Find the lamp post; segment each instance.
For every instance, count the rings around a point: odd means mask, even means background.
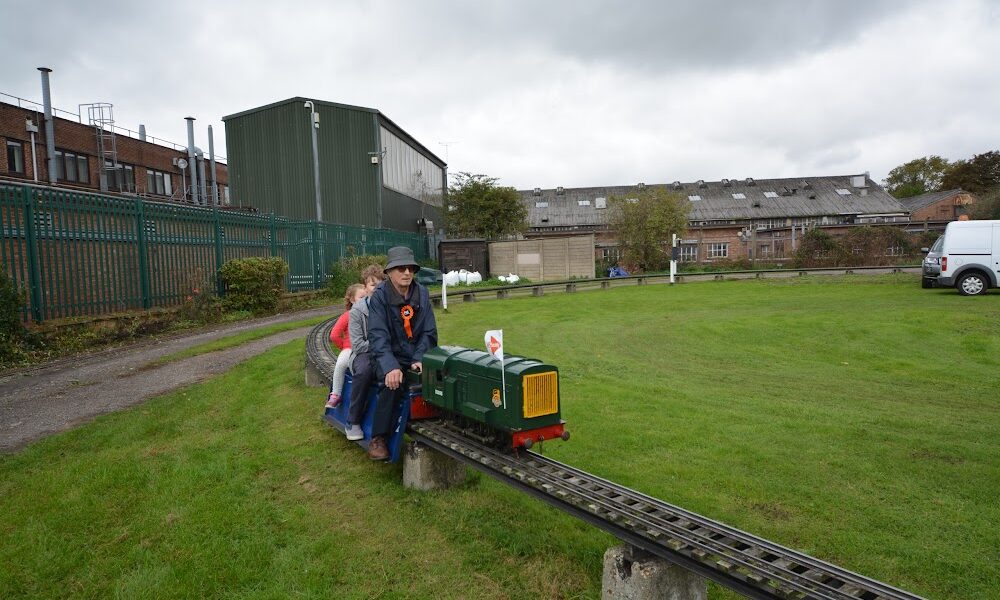
[[[315,109],[313,101],[306,101],[303,106],[310,110],[311,138],[313,161],[315,197],[315,206],[316,220],[321,223],[323,219],[321,201],[320,178],[318,150],[317,131],[320,125],[319,116]]]
[[[310,110],[311,137],[313,160],[315,199],[315,215],[316,221],[313,227],[314,289],[319,289],[323,275],[323,249],[319,238],[323,220],[321,200],[320,178],[317,133],[320,123],[318,114],[313,101],[306,101],[303,106]]]

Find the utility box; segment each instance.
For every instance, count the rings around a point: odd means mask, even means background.
[[[442,240],[438,245],[440,261],[440,267],[443,272],[456,271],[463,269],[471,272],[476,271],[486,276],[490,271],[490,267],[488,243],[485,239],[469,238],[465,239]]]

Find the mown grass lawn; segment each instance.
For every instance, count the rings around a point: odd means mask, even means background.
[[[560,366],[564,416],[574,436],[568,443],[546,445],[547,455],[760,535],[932,598],[998,598],[1000,545],[1000,294],[964,299],[950,290],[921,290],[915,277],[859,277],[659,285],[451,306],[439,319],[442,342],[480,347],[484,329],[504,328],[507,352],[535,356]],[[0,597],[37,596],[413,597],[496,598],[599,596],[602,552],[615,540],[487,478],[477,476],[457,490],[424,494],[401,489],[398,466],[374,465],[317,420],[325,393],[301,385],[302,344],[296,341],[242,365],[229,374],[43,441],[0,461]],[[732,597],[713,586],[712,598]]]

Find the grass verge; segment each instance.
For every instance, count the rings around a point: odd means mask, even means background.
[[[917,277],[825,277],[639,287],[458,305],[438,316],[442,342],[480,347],[483,329],[504,328],[507,352],[542,357],[560,367],[563,414],[574,436],[570,442],[545,446],[547,455],[695,511],[934,599],[996,597],[1000,477],[1000,294],[964,299],[950,290],[919,290]],[[375,465],[317,420],[325,393],[301,385],[302,343],[293,341],[219,377],[0,457],[0,597],[143,596],[156,589],[157,596],[457,598],[598,597],[602,553],[615,540],[487,478],[477,477],[455,490],[425,494],[401,489],[398,466]],[[713,586],[710,598],[736,597]]]

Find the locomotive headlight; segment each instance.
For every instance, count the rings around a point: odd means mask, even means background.
[[[558,374],[554,371],[527,375],[523,376],[523,418],[531,418],[558,413]]]

